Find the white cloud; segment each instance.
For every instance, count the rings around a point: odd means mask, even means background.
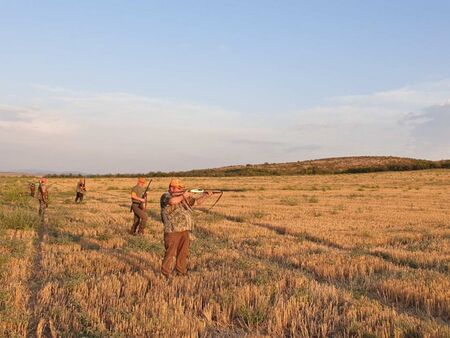
[[[79,170],[95,172],[131,172],[153,170],[175,170],[243,163],[287,161],[334,156],[357,155],[395,155],[438,159],[448,157],[448,134],[442,131],[447,110],[429,108],[450,103],[450,80],[443,80],[364,95],[335,97],[324,100],[324,104],[306,109],[290,115],[268,116],[249,115],[215,106],[163,98],[146,97],[127,93],[93,93],[36,85],[32,96],[13,101],[0,97],[0,150],[4,156],[1,170],[31,167],[26,159],[38,152],[42,154],[35,158],[32,167],[57,170]],[[435,136],[432,130],[440,130]]]
[[[42,104],[53,110],[59,109],[71,115],[73,120],[83,120],[87,118],[92,122],[97,121],[108,124],[113,124],[117,122],[121,125],[130,123],[137,126],[140,122],[149,123],[160,128],[171,127],[189,130],[195,123],[196,129],[209,126],[209,123],[218,120],[221,128],[232,127],[235,120],[241,115],[237,112],[230,111],[217,107],[187,102],[178,102],[174,100],[140,96],[123,92],[103,93],[92,93],[80,92],[59,88],[50,88],[43,86],[36,86],[40,91]]]
[[[426,152],[431,157],[439,159],[450,158],[450,102],[448,102],[442,104],[431,106],[418,113],[412,113],[408,115],[406,119],[402,121],[410,130],[411,140],[411,144],[418,152]]]
[[[7,133],[9,134],[13,133],[19,137],[21,132],[32,132],[39,136],[44,135],[61,135],[70,133],[74,131],[74,127],[70,125],[63,119],[56,114],[46,111],[47,112],[42,112],[38,109],[31,107],[19,107],[7,105],[0,105],[0,135]]]
[[[33,167],[60,167],[65,169],[101,171],[123,171],[185,169],[201,166],[226,164],[227,149],[221,154],[221,149],[226,139],[246,134],[248,130],[240,113],[213,106],[158,98],[144,97],[126,93],[88,93],[59,88],[51,88],[44,86],[34,86],[35,94],[25,102],[8,102],[8,110],[16,109],[16,113],[8,112],[8,118],[0,119],[0,139],[5,141],[0,148],[21,148],[28,147],[28,152],[35,152],[36,148],[31,146],[40,145],[46,152],[45,160]],[[12,153],[9,159],[10,167],[25,167],[26,163],[22,157],[15,157]],[[62,150],[66,149],[67,155],[60,156]],[[54,161],[50,161],[52,152]]]
[[[301,136],[303,140],[324,145],[324,149],[340,154],[388,154],[438,159],[449,156],[440,145],[448,143],[450,133],[441,135],[424,145],[419,130],[426,130],[416,127],[430,118],[424,113],[432,106],[448,103],[450,98],[450,80],[440,80],[442,81],[424,83],[386,91],[365,95],[335,97],[328,99],[326,104],[301,111],[297,113],[293,129]],[[403,121],[414,112],[418,119],[408,124]]]

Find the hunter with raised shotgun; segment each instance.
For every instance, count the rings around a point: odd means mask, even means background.
[[[161,272],[165,277],[169,278],[173,270],[173,264],[175,261],[175,270],[178,275],[186,275],[187,271],[187,258],[189,254],[191,232],[193,228],[193,224],[192,213],[194,205],[201,205],[205,199],[213,195],[215,191],[199,190],[186,191],[179,179],[172,179],[169,185],[168,191],[162,195],[160,200],[161,212],[161,218],[164,225],[164,235],[165,255],[162,264]],[[196,195],[201,197],[195,198]]]

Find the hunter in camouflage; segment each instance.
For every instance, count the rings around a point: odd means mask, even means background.
[[[185,191],[183,186],[178,179],[173,179],[170,183],[168,192],[164,193],[161,197],[160,201],[161,211],[161,218],[164,225],[164,233],[165,255],[162,264],[161,272],[164,276],[169,277],[172,272],[174,260],[176,273],[184,276],[187,272],[187,258],[189,254],[190,240],[190,234],[193,228],[192,211],[192,207],[196,204],[200,205],[211,193],[204,193],[199,199],[194,199],[192,192]]]

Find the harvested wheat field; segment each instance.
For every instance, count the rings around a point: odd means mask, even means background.
[[[179,276],[167,281],[159,272],[164,250],[162,228],[159,215],[159,197],[166,190],[169,178],[153,179],[149,201],[149,222],[144,236],[129,236],[132,219],[129,209],[129,192],[136,179],[88,179],[86,200],[80,205],[73,204],[76,179],[51,179],[48,225],[40,225],[37,216],[37,201],[27,195],[27,178],[1,177],[0,283],[0,335],[7,337],[141,337],[156,336],[179,337],[239,336],[346,337],[450,337],[450,170],[432,171],[310,176],[221,178],[184,178],[187,187],[223,189],[225,193],[220,201],[211,211],[195,210],[195,240],[191,247],[188,276]]]

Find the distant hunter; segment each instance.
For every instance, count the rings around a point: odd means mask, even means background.
[[[146,190],[145,185],[146,180],[142,177],[138,179],[136,186],[133,187],[131,193],[131,202],[132,200],[131,210],[134,214],[134,218],[133,225],[131,229],[131,234],[135,235],[139,233],[140,234],[144,234],[144,230],[148,219],[146,208],[147,200],[147,191],[149,187],[151,180]]]
[[[77,182],[76,190],[76,194],[75,203],[80,202],[80,204],[83,200],[86,189],[85,178],[84,180],[80,178],[78,184]]]
[[[41,178],[40,178],[38,187],[37,196],[39,203],[39,213],[40,221],[43,223],[47,222],[46,211],[48,207],[48,199],[49,197],[47,183],[48,182],[47,178],[43,177]]]
[[[36,189],[38,188],[36,188],[39,184],[40,183],[30,182],[29,181],[30,196],[32,197],[36,197]]]

